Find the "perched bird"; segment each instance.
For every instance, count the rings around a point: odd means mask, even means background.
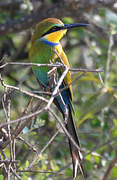
[[[37,25],[34,33],[32,37],[31,46],[29,53],[29,57],[31,62],[34,63],[45,64],[54,63],[59,62],[57,63],[62,63],[69,68],[70,66],[67,58],[65,54],[59,41],[65,35],[67,31],[67,29],[76,28],[74,27],[88,26],[85,23],[67,24],[64,25],[63,22],[58,19],[54,18],[47,18],[42,21],[38,24]],[[80,147],[80,145],[76,131],[75,125],[74,123],[72,114],[73,110],[72,103],[73,97],[71,79],[71,74],[69,70],[64,78],[64,79],[59,88],[59,90],[60,90],[67,86],[67,88],[62,91],[60,91],[61,93],[57,95],[54,99],[54,103],[62,114],[64,119],[65,119],[66,108],[67,108],[68,116],[66,124],[66,128],[69,133],[72,137],[76,144]],[[48,91],[52,92],[56,86],[58,80],[61,76],[64,71],[64,68],[53,69],[52,67],[44,66],[39,67],[37,66],[33,66],[32,68],[37,79],[40,85],[43,89],[44,91]],[[80,150],[75,146],[73,142],[69,139],[69,145],[72,159],[73,167],[73,179],[75,179],[77,175],[77,170],[79,165],[83,175],[83,169],[81,163]]]

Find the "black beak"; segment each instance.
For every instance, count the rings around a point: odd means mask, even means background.
[[[62,29],[60,30],[65,29],[69,29],[79,27],[88,26],[90,24],[82,23],[77,23],[73,24],[66,24],[63,26],[58,28]]]

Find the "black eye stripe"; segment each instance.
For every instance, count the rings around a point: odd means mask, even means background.
[[[55,26],[50,29],[50,30],[54,31],[55,30],[59,30],[60,28],[61,27]]]
[[[52,27],[52,28],[47,31],[47,32],[42,35],[42,37],[50,33],[57,31],[61,29],[61,27],[55,26]]]

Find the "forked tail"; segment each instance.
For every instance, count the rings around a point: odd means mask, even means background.
[[[73,169],[73,180],[75,180],[76,176],[77,176],[78,166],[79,166],[81,172],[84,179],[85,180],[86,178],[85,179],[85,175],[81,162],[81,154],[80,150],[76,147],[70,139],[69,138],[69,142],[70,152],[72,157]],[[72,115],[71,109],[69,108],[67,124],[66,125],[66,129],[67,129],[69,133],[72,137],[80,149],[80,145],[79,140],[77,135],[75,126]]]

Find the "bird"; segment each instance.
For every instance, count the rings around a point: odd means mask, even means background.
[[[67,30],[78,27],[84,27],[88,25],[87,23],[79,23],[65,24],[60,20],[56,18],[48,18],[41,21],[41,22],[36,25],[31,41],[31,46],[29,52],[29,58],[31,63],[43,64],[47,64],[62,63],[65,67],[70,68],[69,62],[60,42],[60,41],[65,34],[66,34]],[[59,91],[60,93],[56,96],[55,97],[53,101],[56,106],[61,113],[63,117],[64,121],[66,117],[66,109],[67,111],[67,120],[65,124],[65,126],[68,132],[71,136],[79,148],[80,148],[80,144],[75,125],[73,118],[73,99],[72,84],[71,73],[72,72],[68,71],[61,84],[59,87]],[[32,69],[41,88],[46,92],[48,91],[53,92],[53,91],[56,86],[59,79],[64,71],[64,68],[56,68],[45,66],[34,66],[33,64]],[[68,138],[69,143],[69,147],[72,159],[73,169],[73,179],[75,180],[77,176],[78,172],[78,167],[79,167],[82,174],[85,178],[85,175],[83,167],[81,161],[81,154],[80,149],[78,149],[70,138]]]

